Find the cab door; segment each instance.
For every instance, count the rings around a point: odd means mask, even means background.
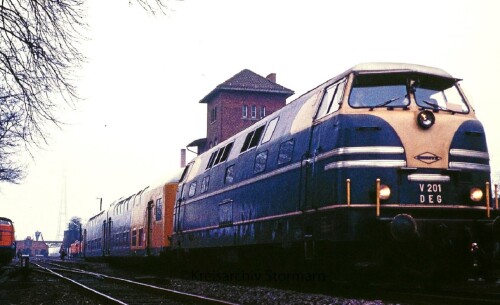
[[[193,163],[191,161],[185,168],[182,174],[178,185],[175,205],[174,210],[174,231],[179,233],[182,229],[182,211],[181,207],[183,202],[185,201],[184,192],[185,190],[187,177],[188,177],[192,167]]]
[[[338,119],[337,113],[341,105],[347,79],[345,78],[325,87],[311,130],[311,134],[308,159],[303,164],[303,172],[305,179],[305,195],[303,209],[315,208],[322,204],[331,203],[337,201],[337,196],[334,184],[337,180],[335,171],[324,171],[325,164],[328,160],[320,156],[338,147],[338,134],[340,125]]]

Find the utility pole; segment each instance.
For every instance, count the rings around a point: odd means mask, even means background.
[[[58,227],[57,232],[57,240],[63,240],[64,236],[64,230],[66,222],[67,216],[67,199],[66,178],[66,169],[64,169],[63,172],[63,177],[61,195],[61,199],[59,209]]]

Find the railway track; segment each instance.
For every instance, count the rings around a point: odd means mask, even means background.
[[[107,300],[106,303],[115,304],[232,304],[236,302],[244,304],[273,304],[277,303],[288,304],[352,304],[352,300],[361,304],[403,304],[407,305],[426,304],[432,305],[457,304],[485,305],[500,304],[500,282],[490,283],[480,280],[457,281],[433,286],[419,282],[376,282],[354,285],[350,282],[328,282],[321,288],[316,286],[312,290],[291,286],[268,288],[264,287],[234,286],[230,288],[232,297],[228,297],[227,292],[223,292],[230,285],[209,283],[210,289],[196,289],[195,293],[211,295],[212,299],[173,290],[179,288],[185,291],[186,282],[179,286],[177,280],[147,275],[141,277],[118,275],[119,277],[101,274],[103,269],[108,270],[105,266],[95,268],[92,264],[90,269],[97,272],[85,271],[77,268],[87,269],[88,265],[72,262],[49,262],[43,261],[42,266],[61,275],[119,301]],[[49,270],[39,269],[45,274],[49,274]],[[213,299],[232,299],[233,302]],[[86,295],[96,295],[93,291]],[[172,281],[176,281],[177,285],[172,285]],[[169,288],[153,286],[155,285],[165,286]],[[125,279],[121,277],[131,278],[135,280]]]
[[[138,304],[198,304],[229,305],[235,305],[236,303],[183,292],[156,286],[131,280],[83,270],[63,266],[58,264],[43,262],[33,263],[33,270],[46,273],[63,280],[79,288],[89,295],[96,297],[108,304],[133,305]]]
[[[365,289],[363,294],[373,297],[381,298],[395,302],[409,304],[435,304],[444,305],[449,304],[458,305],[487,305],[500,304],[500,283],[470,282],[463,282],[461,283],[449,283],[439,287],[429,288],[425,288],[418,285],[412,286],[404,286],[397,284],[392,284],[388,286],[382,285],[375,285]]]

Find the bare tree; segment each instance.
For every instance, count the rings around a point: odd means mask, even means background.
[[[18,108],[16,104],[12,102],[7,96],[2,96],[0,91],[0,181],[9,181],[17,184],[22,177],[22,168],[12,160],[12,157],[16,152],[19,145],[19,140],[22,136],[22,131],[21,116],[22,110]]]
[[[143,9],[150,13],[154,14],[157,12],[166,13],[167,7],[166,3],[168,2],[164,0],[135,0]],[[134,1],[133,0],[129,0],[129,5],[132,5]]]
[[[0,0],[0,157],[0,181],[17,182],[22,178],[23,168],[14,162],[15,152],[23,146],[28,152],[33,145],[38,146],[47,142],[47,124],[61,126],[61,122],[57,117],[55,112],[63,106],[74,107],[79,100],[76,85],[76,73],[85,59],[81,51],[80,44],[85,38],[83,34],[86,28],[85,17],[85,0]],[[129,0],[129,4],[136,2],[150,13],[160,12],[165,13],[167,0]]]

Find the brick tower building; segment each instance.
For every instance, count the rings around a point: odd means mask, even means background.
[[[199,102],[207,104],[207,137],[190,142],[187,147],[197,147],[198,153],[202,153],[240,131],[250,126],[261,119],[286,105],[286,99],[295,92],[276,83],[276,74],[270,74],[265,78],[247,69],[246,68],[219,85]]]

